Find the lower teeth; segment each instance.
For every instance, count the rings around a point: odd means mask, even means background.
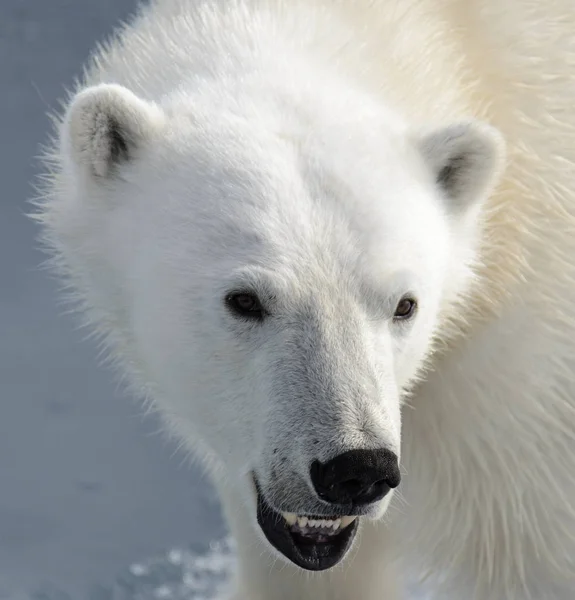
[[[323,535],[334,535],[351,524],[357,517],[346,516],[333,520],[318,519],[316,520],[305,517],[299,517],[293,513],[282,513],[282,515],[291,529],[303,535],[308,535],[316,533]]]

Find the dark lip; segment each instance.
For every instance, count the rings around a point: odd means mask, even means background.
[[[328,542],[314,544],[291,532],[289,527],[282,515],[270,506],[261,492],[257,479],[254,478],[257,495],[257,521],[266,538],[272,546],[295,565],[309,571],[321,571],[332,568],[344,558],[351,546],[357,532],[359,519],[356,520]]]

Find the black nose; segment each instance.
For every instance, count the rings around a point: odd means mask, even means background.
[[[324,464],[317,460],[312,463],[310,470],[311,479],[318,496],[328,503],[340,504],[365,505],[379,500],[385,496],[391,488],[396,488],[400,482],[400,474],[397,455],[389,450],[384,448],[375,450],[351,450],[337,456]]]

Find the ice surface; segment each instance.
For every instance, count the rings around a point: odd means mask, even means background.
[[[172,549],[153,558],[134,563],[120,572],[113,582],[104,584],[90,586],[81,597],[87,600],[219,600],[223,597],[235,565],[233,550],[230,540],[224,539],[219,542],[212,542],[209,546],[203,547]],[[0,600],[77,600],[77,596],[73,595],[54,585],[45,585],[26,591],[4,588],[0,579]]]
[[[75,321],[61,315],[55,283],[38,267],[44,258],[35,247],[35,225],[24,216],[34,189],[30,185],[38,168],[39,143],[45,142],[50,123],[45,113],[56,107],[58,99],[79,73],[90,49],[136,6],[135,0],[0,0],[0,416],[0,600],[19,598],[5,590],[56,590],[69,596],[35,594],[34,600],[70,597],[82,600],[95,583],[112,581],[120,569],[131,561],[159,554],[168,548],[189,543],[206,544],[225,535],[214,493],[196,469],[183,464],[182,458],[156,435],[157,422],[142,417],[142,408],[117,392],[109,372],[97,366],[97,349],[82,339],[86,332],[74,331]]]

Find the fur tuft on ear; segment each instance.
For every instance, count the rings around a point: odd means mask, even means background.
[[[68,109],[64,122],[63,141],[67,145],[72,161],[78,168],[87,170],[90,175],[97,178],[107,178],[113,175],[119,165],[133,159],[141,147],[149,141],[155,131],[160,128],[163,122],[163,114],[160,108],[153,104],[141,99],[124,87],[116,84],[100,84],[83,90],[74,97]]]
[[[467,121],[450,125],[427,134],[420,138],[419,147],[426,162],[433,172],[437,184],[442,190],[449,203],[449,208],[454,214],[459,214],[487,197],[499,177],[505,157],[505,147],[503,138],[499,131],[491,126],[477,121]]]

